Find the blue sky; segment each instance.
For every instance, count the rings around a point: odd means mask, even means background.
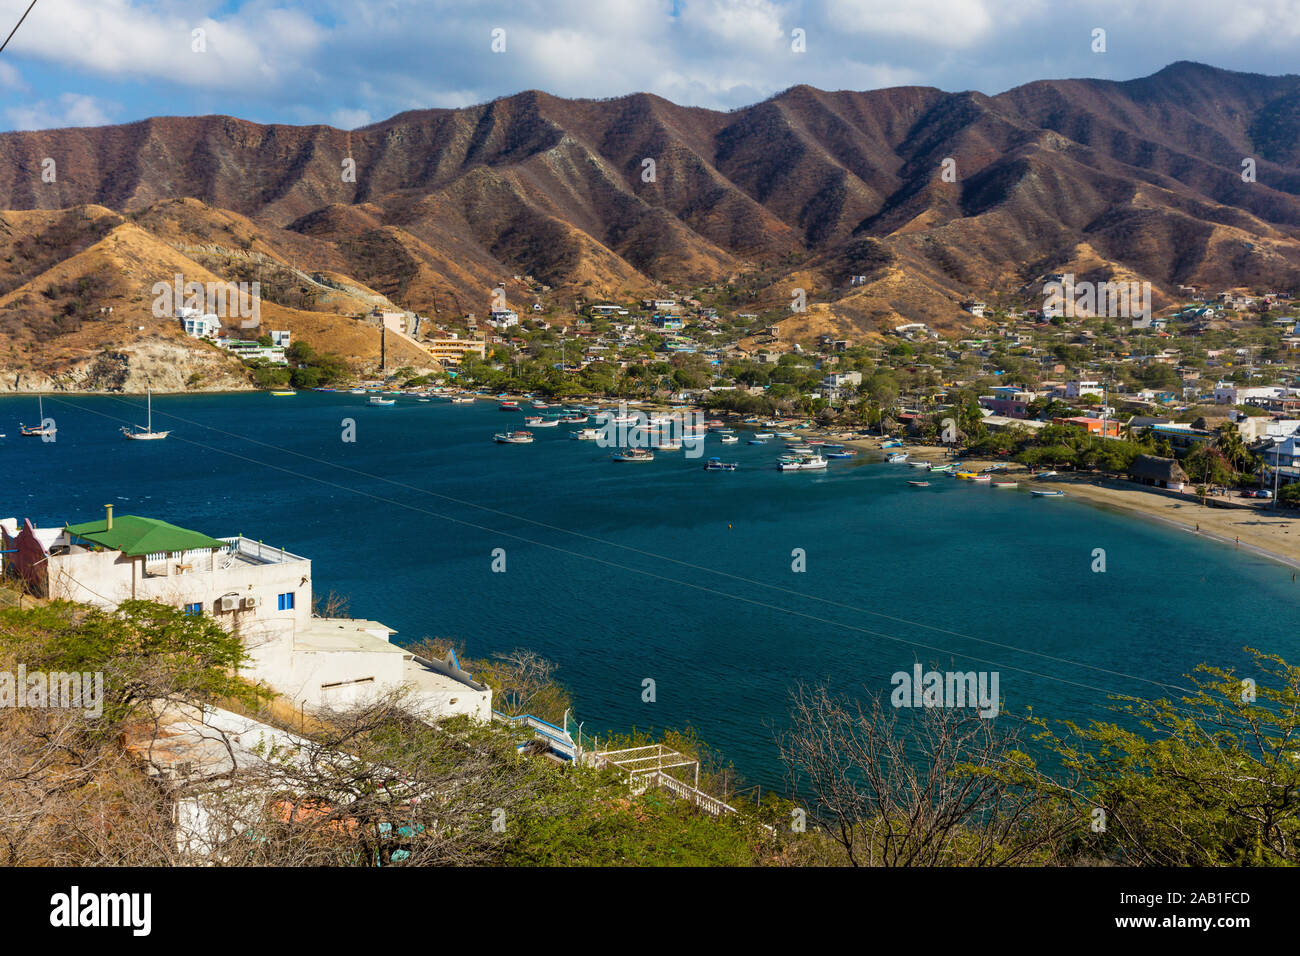
[[[799,82],[829,89],[864,89],[911,84],[995,93],[1034,79],[1072,77],[1132,79],[1184,58],[1230,69],[1276,74],[1295,71],[1300,59],[1300,0],[1091,0],[525,0],[380,0],[246,0],[41,0],[0,58],[0,131],[120,123],[157,115],[229,114],[260,122],[321,123],[352,129],[409,109],[465,106],[531,88],[574,97],[610,97],[636,91],[651,91],[679,103],[726,109],[753,103]],[[7,34],[30,0],[0,0],[0,32]],[[1105,30],[1105,53],[1092,51],[1094,29]],[[805,53],[791,49],[795,30],[804,31]],[[491,49],[496,30],[504,31],[504,52]]]

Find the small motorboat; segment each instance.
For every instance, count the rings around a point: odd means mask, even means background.
[[[476,400],[471,396],[453,396],[450,400],[451,404],[473,404]]]
[[[910,486],[915,487],[929,487],[931,482],[923,480],[910,480],[906,483]]]
[[[1039,497],[1063,497],[1065,492],[1057,490],[1031,490],[1031,495]]]
[[[766,439],[759,439],[755,438],[747,441],[747,444],[752,445],[762,445],[766,444]]]
[[[827,468],[828,462],[826,458],[815,455],[801,455],[797,456],[784,456],[778,460],[777,465],[778,470],[821,470]]]
[[[519,411],[520,407],[518,403],[514,401],[503,401],[498,404],[498,410],[503,411]]]
[[[391,406],[395,404],[395,399],[387,399],[377,395],[372,395],[368,400],[368,405],[373,406]]]
[[[644,449],[622,449],[611,454],[611,460],[618,462],[646,462],[654,460],[654,455],[651,451]]]
[[[277,397],[285,397],[294,396],[297,394],[297,390],[271,390],[270,395]]]
[[[720,441],[724,444],[738,443],[740,441],[739,437],[732,434],[726,434],[721,437]]]
[[[709,471],[735,471],[739,465],[735,462],[724,462],[716,456],[708,460],[704,466],[704,470]]]
[[[1055,477],[1059,474],[1054,470],[1046,470],[1035,475],[1035,480],[1044,480]]]
[[[529,416],[524,419],[526,426],[539,428],[552,427],[556,427],[560,424],[560,419],[549,419],[538,416]]]
[[[850,459],[855,457],[857,452],[853,450],[840,450],[842,451],[830,452],[826,452],[825,457],[833,459]]]
[[[514,444],[532,443],[534,439],[532,433],[524,430],[516,430],[516,431],[505,433],[498,433],[493,436],[495,442],[499,443]]]
[[[569,433],[570,440],[599,440],[602,435],[602,429],[585,428]]]
[[[887,462],[893,464],[906,463],[908,458],[908,453],[904,452],[890,454],[887,458]]]
[[[992,486],[996,488],[1014,488],[1018,487],[1019,483],[1018,481],[1008,480],[997,480],[992,482]]]

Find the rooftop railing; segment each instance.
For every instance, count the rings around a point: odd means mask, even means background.
[[[219,538],[228,544],[220,552],[230,557],[258,563],[271,564],[299,562],[306,562],[307,558],[287,551],[281,547],[270,546],[261,541],[251,539],[241,536]]]

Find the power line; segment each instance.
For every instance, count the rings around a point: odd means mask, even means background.
[[[508,538],[534,546],[712,595],[737,601],[756,607],[791,615],[820,624],[832,626],[943,655],[961,658],[1095,692],[1111,697],[1128,696],[1106,688],[971,655],[859,626],[815,615],[789,608],[623,564],[510,532],[454,517],[305,473],[194,440],[174,437],[176,441],[284,473],[293,477],[313,482],[455,524]],[[1148,679],[1116,672],[1109,672],[1115,675],[1193,694],[1193,689],[1164,684]],[[59,399],[52,400],[115,422],[124,421],[107,414]],[[1062,663],[1102,670],[1080,662],[1056,659]],[[1026,653],[1033,653],[1008,645],[999,645],[1006,649]],[[793,591],[794,596],[813,597]],[[966,637],[956,632],[948,632],[959,637]],[[853,610],[849,604],[840,606]],[[311,456],[299,455],[314,461]]]
[[[2,52],[18,29],[36,4],[37,0],[32,0],[32,2],[28,7],[13,29],[5,40],[3,44],[0,44],[0,52]]]
[[[176,421],[213,431],[219,434],[331,468],[480,511],[645,557],[674,564],[687,569],[714,575],[733,581],[869,616],[1051,661],[1148,684],[1168,690],[1191,693],[1193,689],[1000,642],[826,598],[635,547],[447,495],[275,445],[169,413],[159,413]],[[102,396],[134,408],[133,403],[111,396]],[[60,399],[51,399],[58,402],[89,410]]]

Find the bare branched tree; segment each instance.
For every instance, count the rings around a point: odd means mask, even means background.
[[[852,865],[907,866],[963,865],[982,866],[1054,862],[1054,853],[1066,834],[1084,825],[1079,816],[1064,814],[1044,792],[1009,784],[1001,771],[1022,759],[1016,732],[969,709],[936,707],[908,713],[905,723],[878,693],[864,701],[834,696],[826,685],[799,685],[792,693],[792,726],[778,736],[778,748],[789,777],[791,792],[808,798],[811,819],[821,824]]]

